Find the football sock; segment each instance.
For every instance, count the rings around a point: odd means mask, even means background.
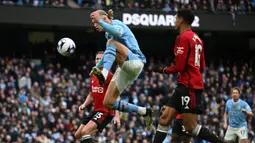
[[[145,107],[141,107],[127,102],[125,101],[117,100],[113,106],[112,105],[112,109],[117,110],[123,112],[135,112],[139,114],[140,115],[145,115],[146,113],[146,109]]]
[[[106,80],[107,78],[108,72],[109,72],[116,58],[116,50],[113,44],[107,44],[106,47],[106,49],[104,53],[103,64],[104,67],[102,72]]]
[[[196,136],[204,140],[214,143],[224,143],[223,140],[221,140],[218,136],[213,133],[208,129],[204,127],[200,126],[202,125],[197,125],[197,127],[193,130],[192,135],[195,136]]]
[[[90,135],[85,135],[81,137],[80,142],[83,143],[93,143],[92,139]]]
[[[167,133],[169,129],[169,127],[168,126],[164,126],[158,125],[156,133],[154,138],[153,143],[162,143],[166,137]]]

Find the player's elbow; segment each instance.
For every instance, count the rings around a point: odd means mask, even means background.
[[[253,115],[253,113],[252,112],[248,112],[248,114],[246,114],[250,117],[254,116]]]
[[[185,65],[181,65],[183,66],[178,67],[178,71],[181,72],[183,72],[185,69]]]
[[[110,45],[114,45],[118,42],[116,40],[110,39],[107,41],[107,45],[112,44]]]

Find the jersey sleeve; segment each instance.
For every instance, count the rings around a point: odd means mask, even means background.
[[[225,112],[228,113],[229,112],[228,105],[229,103],[228,100],[225,106]]]
[[[245,105],[245,108],[247,112],[252,112],[252,111],[249,105],[245,102],[244,101]]]
[[[89,92],[92,92],[92,79],[90,77],[90,81]]]
[[[175,57],[175,65],[170,67],[166,67],[164,71],[166,73],[170,74],[180,72],[184,70],[185,68],[187,58],[189,49],[189,40],[185,37],[179,37],[181,38],[180,41],[181,41],[180,45],[177,45],[179,46],[174,48],[178,48],[177,49]]]
[[[203,49],[200,59],[200,72],[203,73],[206,65],[205,63],[204,50],[205,49]],[[203,47],[204,47],[204,46],[203,45]]]
[[[107,84],[108,85],[109,85],[113,76],[114,75],[110,72],[109,71],[106,82]]]
[[[102,20],[99,20],[98,23],[104,30],[105,31],[109,33],[109,34],[114,36],[121,37],[124,33],[124,28],[120,25],[112,25],[107,23]]]

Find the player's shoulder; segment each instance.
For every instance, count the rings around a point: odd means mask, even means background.
[[[227,104],[232,104],[232,99],[228,99],[226,103]]]
[[[121,21],[117,19],[113,19],[115,20],[112,20],[112,24],[115,25],[121,25],[121,26],[125,24]]]
[[[98,79],[94,76],[91,76],[90,79],[90,83],[91,83],[96,80]]]
[[[180,35],[180,39],[185,40],[183,39],[190,40],[195,40],[193,41],[199,40],[202,44],[202,41],[200,37],[194,32],[191,30],[187,30],[185,31]]]
[[[187,30],[183,32],[183,33],[179,35],[181,39],[182,38],[186,38],[191,37],[195,34],[197,33],[195,33],[191,30]]]
[[[240,103],[244,105],[245,105],[249,104],[245,101],[241,99],[240,98]]]

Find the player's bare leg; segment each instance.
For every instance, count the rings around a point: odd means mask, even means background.
[[[238,142],[242,143],[249,143],[248,139],[243,139]]]
[[[164,107],[166,108],[162,111],[162,115],[160,116],[159,125],[158,124],[156,135],[155,135],[153,143],[156,143],[163,142],[165,138],[170,127],[170,125],[173,119],[177,116],[178,112],[174,108],[167,106]]]
[[[187,136],[181,136],[177,134],[174,133],[171,135],[172,139],[172,143],[191,143],[191,138]]]
[[[224,143],[219,137],[214,134],[208,129],[197,124],[197,120],[198,116],[197,114],[189,113],[185,113],[181,114],[183,115],[183,123],[186,131],[190,133],[194,136],[196,136],[204,140],[214,143]]]
[[[172,143],[181,143],[181,137],[178,135],[174,133],[173,132],[171,136],[172,138],[171,142],[172,140]]]
[[[93,74],[97,77],[101,85],[103,85],[105,82],[108,73],[111,68],[114,61],[117,60],[118,64],[121,66],[126,60],[128,56],[128,48],[124,45],[114,40],[108,40],[106,46],[107,44],[103,59],[101,60],[103,61],[102,63],[104,67],[102,71],[102,73],[97,67],[97,66],[92,69]],[[101,62],[102,61],[98,62],[101,63]]]
[[[182,136],[181,139],[183,142],[184,143],[191,143],[192,141],[190,137],[186,136]]]
[[[90,121],[85,125],[81,124],[79,128],[76,132],[75,135],[76,139],[80,139],[81,143],[92,143],[92,141],[91,134],[96,133],[98,131],[97,126],[97,125],[94,121]]]
[[[117,82],[119,81],[116,81],[121,79],[116,79],[116,80],[112,80],[109,85],[103,103],[106,108],[111,109],[118,110],[124,112],[135,112],[141,115],[145,116],[146,126],[148,130],[151,126],[152,122],[152,114],[154,113],[152,109],[138,106],[129,103],[124,101],[118,100],[117,99],[120,95],[124,88],[126,88],[127,84],[123,84],[125,85],[125,87],[121,87],[122,89],[119,89],[116,82]],[[109,71],[109,64],[111,67],[113,63],[116,60],[120,67],[122,67],[125,63],[130,53],[129,54],[129,49],[124,45],[114,40],[108,40],[107,44],[107,48],[105,52],[103,66],[104,64],[104,70],[103,68],[102,73],[98,68],[94,67],[92,71],[94,75],[98,78],[100,83],[104,84],[106,78],[107,72],[107,70]],[[125,74],[127,78],[128,77],[130,76],[129,73],[123,73],[123,70],[121,74]],[[113,60],[107,60],[111,58],[106,58],[109,56],[113,58],[113,54],[114,55],[114,61]],[[105,66],[108,66],[108,69],[105,70]],[[134,70],[136,70],[135,67],[134,65]],[[131,79],[134,80],[136,79]]]
[[[75,133],[75,137],[76,139],[80,139],[81,137],[81,133],[82,129],[86,126],[83,124],[81,124],[78,129]]]

